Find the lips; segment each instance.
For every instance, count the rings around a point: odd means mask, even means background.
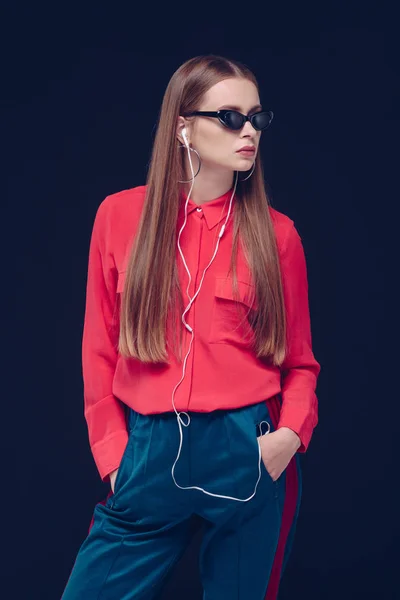
[[[255,147],[253,146],[246,146],[237,151],[238,152],[255,152]]]

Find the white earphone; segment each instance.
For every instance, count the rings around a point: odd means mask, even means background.
[[[187,265],[179,242],[182,231],[186,225],[187,217],[186,209],[194,183],[194,172],[190,154],[190,147],[185,126],[181,132],[188,152],[188,156],[190,167],[192,174],[192,184],[188,194],[185,206],[185,220],[179,232],[178,239],[178,247],[184,264],[189,277],[189,282],[187,288],[186,293],[190,301],[181,317],[185,327],[192,335],[192,339],[190,343],[188,352],[184,360],[183,370],[183,374],[181,379],[173,390],[172,399],[176,389],[182,381],[185,375],[186,360],[190,352],[194,335],[193,329],[184,319],[185,314],[190,308],[199,292],[206,272],[214,259],[219,247],[220,240],[223,234],[231,212],[232,202],[236,189],[236,180],[229,204],[229,207],[225,221],[221,228],[213,255],[209,263],[204,270],[197,290],[191,299],[188,292],[191,278],[191,275]],[[181,486],[177,483],[174,473],[175,466],[179,459],[182,447],[183,437],[182,430],[182,426],[188,427],[191,420],[189,414],[183,411],[177,412],[173,399],[172,404],[177,417],[180,437],[179,447],[177,456],[171,470],[172,477],[176,486],[181,489],[196,489],[208,495],[225,499],[230,499],[242,502],[248,502],[256,493],[257,487],[261,477],[261,448],[258,442],[259,456],[258,465],[259,475],[253,493],[247,498],[238,498],[225,495],[212,493],[198,486]],[[181,415],[186,415],[187,423],[182,419]]]

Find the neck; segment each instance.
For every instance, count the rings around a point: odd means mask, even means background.
[[[224,194],[233,187],[234,181],[234,173],[230,170],[218,171],[205,168],[203,163],[201,170],[195,178],[190,198],[196,204],[200,205],[219,197]],[[192,184],[192,182],[181,184],[182,185],[186,195],[188,195]],[[190,168],[189,169],[189,174],[184,178],[188,179],[191,173]],[[195,173],[196,171],[196,166],[194,165]]]

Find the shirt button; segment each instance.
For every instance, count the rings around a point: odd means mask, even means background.
[[[195,209],[199,212],[200,212],[203,210],[200,208]]]

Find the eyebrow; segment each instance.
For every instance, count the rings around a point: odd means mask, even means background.
[[[242,112],[242,108],[235,105],[224,105],[220,107],[219,108],[218,110],[226,109],[230,109],[237,110],[237,111]],[[250,112],[256,109],[262,109],[262,105],[260,104],[258,104],[254,106],[248,111]]]

